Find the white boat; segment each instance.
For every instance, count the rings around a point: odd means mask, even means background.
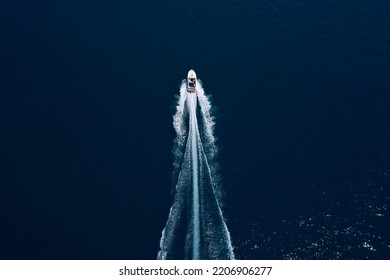
[[[194,92],[196,91],[196,87],[197,79],[195,71],[191,69],[188,73],[187,80],[187,91],[190,92]]]

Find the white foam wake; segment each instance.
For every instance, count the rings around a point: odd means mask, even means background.
[[[199,80],[196,93],[187,93],[184,80],[183,82],[173,122],[177,135],[174,144],[174,165],[173,180],[176,185],[174,201],[170,211],[166,226],[163,231],[158,255],[158,259],[233,259],[234,255],[228,230],[224,221],[219,199],[219,179],[216,159],[217,149],[215,145],[214,129],[214,123],[211,113],[211,104]],[[198,124],[197,114],[202,121]],[[199,103],[199,110],[196,109]]]

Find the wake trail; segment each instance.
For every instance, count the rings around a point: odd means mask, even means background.
[[[234,255],[229,232],[225,223],[220,205],[220,181],[218,173],[218,165],[216,161],[217,149],[215,145],[215,138],[213,133],[214,123],[211,113],[211,104],[198,80],[197,93],[187,93],[185,81],[183,81],[180,90],[180,94],[173,119],[173,123],[177,136],[174,142],[174,160],[173,181],[176,186],[174,190],[174,201],[171,208],[166,226],[163,231],[160,243],[160,250],[158,254],[158,259],[234,259]],[[198,125],[198,114],[201,120]],[[199,111],[196,105],[199,104]]]
[[[198,130],[196,118],[196,93],[190,93],[189,96],[189,102],[188,102],[190,114],[190,129],[191,133],[189,139],[191,139],[191,143],[192,159],[192,169],[193,191],[193,228],[193,259],[199,259],[200,243],[200,229],[199,206],[199,197],[198,174],[198,147],[197,143],[198,137]]]

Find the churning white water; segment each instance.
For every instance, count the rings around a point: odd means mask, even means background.
[[[174,163],[173,180],[176,185],[174,201],[170,211],[166,226],[163,231],[160,243],[160,250],[158,254],[158,259],[234,259],[234,255],[229,232],[225,223],[220,205],[219,191],[219,177],[216,159],[217,149],[215,145],[214,129],[214,123],[211,113],[211,104],[199,80],[197,84],[197,91],[193,93],[187,92],[185,81],[183,81],[173,121],[177,136],[174,142]]]

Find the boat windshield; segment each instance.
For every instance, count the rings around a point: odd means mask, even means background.
[[[195,87],[195,78],[191,77],[191,79],[190,77],[188,83],[190,87]]]

